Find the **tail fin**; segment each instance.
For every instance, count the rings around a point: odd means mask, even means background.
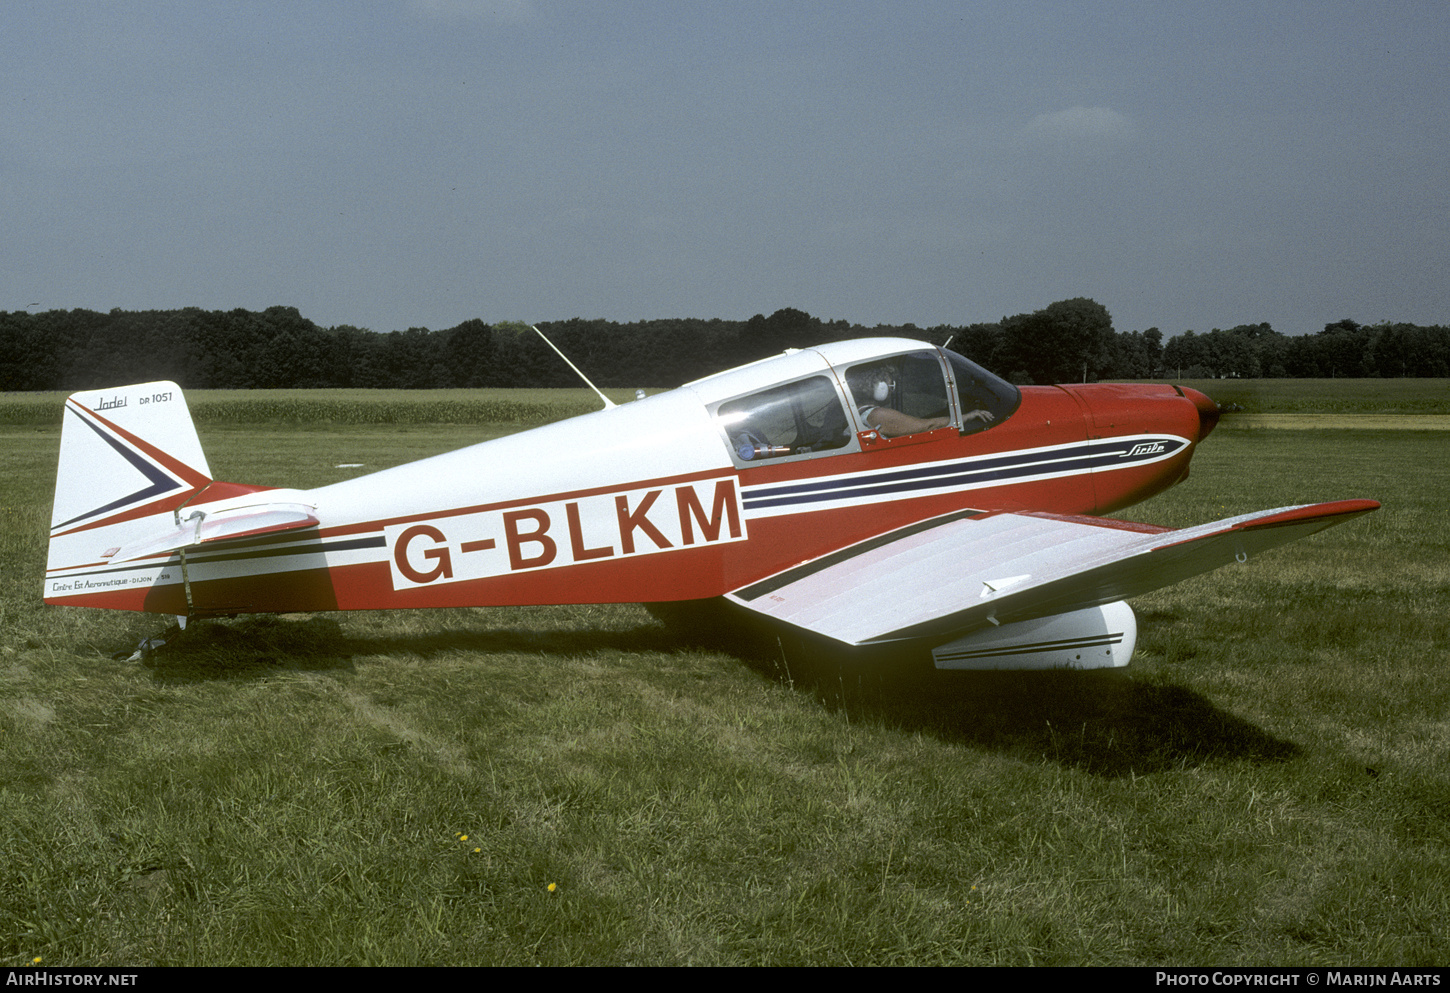
[[[66,400],[47,566],[46,602],[76,603],[78,595],[94,605],[141,609],[129,605],[135,594],[144,594],[142,581],[119,570],[107,570],[108,559],[118,548],[157,528],[156,515],[176,511],[211,483],[211,474],[182,392],[173,382],[157,382],[74,394]]]
[[[66,400],[56,492],[51,525],[52,537],[173,509],[210,481],[210,471],[182,393],[173,382],[160,382],[75,394]]]

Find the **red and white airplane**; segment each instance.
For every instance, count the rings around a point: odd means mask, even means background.
[[[1218,422],[1218,407],[1200,392],[1166,385],[1013,386],[953,352],[907,339],[873,338],[794,350],[647,398],[390,469],[305,491],[214,481],[180,389],[167,382],[74,394],[66,403],[44,595],[46,603],[172,614],[182,619],[250,613],[537,604],[712,601],[794,632],[848,646],[927,650],[941,668],[1097,668],[1127,665],[1137,629],[1125,600],[1375,510],[1374,500],[1352,500],[1268,510],[1177,531],[1097,517],[1134,504],[1186,478],[1194,449]]]

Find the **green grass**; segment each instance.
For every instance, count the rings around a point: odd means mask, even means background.
[[[1237,404],[1249,413],[1360,414],[1450,414],[1450,379],[1267,379],[1171,380],[1179,385],[1199,390],[1223,405]]]
[[[187,390],[187,401],[197,423],[220,426],[231,424],[356,425],[398,424],[538,424],[600,409],[598,397],[586,388],[572,389],[331,390]],[[1284,380],[1181,380],[1175,382],[1198,389],[1223,404],[1238,403],[1248,413],[1377,414],[1450,414],[1450,379]],[[0,425],[58,425],[65,392],[43,393],[0,393]],[[634,390],[612,389],[604,391],[617,403],[633,400]]]
[[[1368,495],[1385,502],[1380,512],[1254,560],[1139,599],[1139,651],[1128,674],[853,674],[707,650],[676,640],[635,606],[302,615],[202,624],[143,665],[111,658],[161,628],[156,618],[39,604],[57,430],[0,429],[5,478],[0,484],[0,963],[99,964],[1435,964],[1450,961],[1450,685],[1450,539],[1445,524],[1450,477],[1440,432],[1219,431],[1198,452],[1191,481],[1122,516],[1175,526],[1291,503]],[[334,478],[338,461],[379,467],[462,445],[505,427],[331,427],[201,430],[214,470],[224,478],[308,486]]]
[[[539,424],[600,410],[603,404],[590,389],[526,389],[368,390],[188,390],[185,397],[194,420],[201,425],[257,424],[326,425]],[[65,392],[0,393],[0,425],[59,425]],[[635,390],[613,389],[605,392],[618,404],[635,399]]]

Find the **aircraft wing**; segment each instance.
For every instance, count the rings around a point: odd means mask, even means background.
[[[728,594],[731,600],[759,614],[854,646],[930,637],[948,638],[988,625],[1028,620],[1109,603],[1154,590],[1305,536],[1379,508],[1374,500],[1352,500],[1266,510],[1180,530],[1099,518],[1032,513],[959,512],[907,527],[807,562]]]

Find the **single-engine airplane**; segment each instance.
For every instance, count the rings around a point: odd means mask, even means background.
[[[706,601],[829,645],[928,652],[939,669],[1103,668],[1127,665],[1133,653],[1137,624],[1125,600],[1375,510],[1375,500],[1352,500],[1272,509],[1179,530],[1102,518],[1186,479],[1194,450],[1216,425],[1220,409],[1203,393],[1168,385],[1013,386],[956,353],[906,338],[871,338],[796,350],[686,384],[678,389],[390,469],[304,491],[214,481],[182,394],[172,382],[77,393],[66,401],[44,594],[45,602],[203,618],[252,613],[465,606],[639,602],[659,608]]]

